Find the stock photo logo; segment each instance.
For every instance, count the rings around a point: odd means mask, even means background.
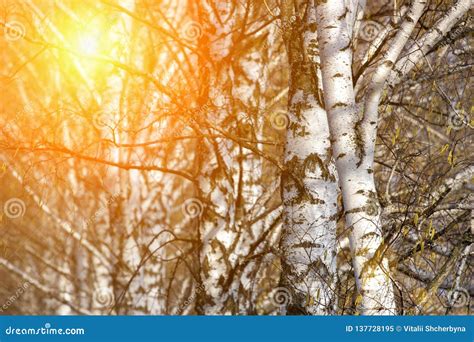
[[[93,125],[96,129],[105,133],[113,129],[115,123],[114,118],[117,111],[113,110],[102,110],[95,112],[93,115],[92,121]]]
[[[368,215],[375,216],[379,214],[380,212],[380,208],[378,204],[377,200],[371,198],[371,199],[368,200],[366,206],[366,212]]]
[[[205,34],[208,36],[212,36],[207,32],[205,32],[201,24],[194,20],[186,21],[180,31],[180,36],[188,43],[197,44],[198,40]],[[210,0],[206,0],[204,6],[206,6],[210,13],[217,13],[221,21],[225,21],[232,13],[232,9],[235,5],[231,2],[227,1],[217,2]]]
[[[194,21],[189,21],[184,24],[184,26],[181,31],[181,36],[182,34],[183,39],[190,43],[194,43],[201,38],[203,34],[203,30],[201,26],[198,22]]]
[[[4,303],[0,303],[0,313],[1,313],[7,310],[11,306],[19,299],[20,299],[22,295],[26,292],[31,285],[31,283],[27,281],[20,285],[16,288],[14,293],[10,295]]]
[[[11,198],[4,203],[3,209],[5,216],[11,219],[15,219],[23,217],[26,211],[26,206],[23,200],[22,200],[18,198]]]
[[[371,42],[376,39],[379,34],[382,30],[383,29],[382,25],[375,21],[371,20],[365,20],[367,21],[362,21],[359,31],[359,36],[366,41]]]
[[[203,204],[199,199],[195,198],[193,198],[185,200],[181,207],[183,214],[187,217],[193,219],[201,216],[203,212],[204,208]]]
[[[470,294],[468,290],[464,288],[459,287],[454,289],[447,292],[445,303],[444,302],[445,307],[460,308],[468,306],[470,303],[471,298]]]
[[[111,0],[89,1],[63,0],[3,0],[0,10],[1,75],[0,160],[0,306],[5,316],[112,316],[99,319],[144,316],[190,315],[195,316],[359,316],[463,316],[471,314],[473,292],[470,283],[473,210],[469,195],[473,189],[471,76],[472,1],[329,1],[175,0]],[[297,340],[298,328],[284,328]],[[260,336],[272,336],[268,328]],[[48,319],[54,329],[58,322]]]
[[[24,25],[21,22],[17,21],[9,21],[4,24],[4,35],[5,39],[11,42],[15,42],[25,37],[26,33],[26,29]]]
[[[279,111],[272,113],[270,116],[270,122],[273,128],[277,130],[286,130],[286,129],[289,125],[289,118],[286,112],[284,111]]]
[[[470,122],[470,118],[467,116],[463,110],[458,110],[460,111],[452,112],[449,116],[449,126],[454,130],[460,130],[466,127],[468,127],[473,128],[473,127]]]
[[[49,322],[43,325],[38,327],[37,323],[28,327],[8,326],[4,331],[5,335],[12,338],[16,336],[40,336],[63,335],[85,335],[86,332],[84,328],[59,328],[55,327]]]
[[[110,287],[100,287],[95,290],[93,294],[93,302],[95,307],[102,310],[109,310],[113,308],[115,304],[115,295],[113,291]]]
[[[291,292],[285,287],[277,287],[271,292],[270,297],[271,304],[279,308],[285,308],[290,304],[291,304],[293,300]]]

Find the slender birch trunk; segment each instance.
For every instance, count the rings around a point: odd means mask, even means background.
[[[234,143],[225,139],[217,139],[213,141],[204,141],[205,148],[200,146],[201,151],[206,151],[205,155],[200,161],[202,170],[199,182],[199,188],[205,203],[197,202],[203,208],[199,231],[202,245],[200,252],[200,277],[201,283],[199,287],[204,289],[197,294],[196,310],[200,314],[229,314],[235,311],[235,304],[231,294],[229,277],[236,260],[229,254],[237,236],[235,224],[235,199],[234,184],[237,180],[237,174],[232,163],[237,155]],[[229,85],[231,81],[232,70],[229,63],[226,59],[231,51],[232,43],[232,33],[235,23],[235,18],[232,14],[232,6],[226,6],[222,3],[213,0],[203,4],[203,26],[206,33],[203,38],[210,61],[202,60],[204,73],[209,77],[208,93],[212,115],[208,115],[208,109],[204,113],[212,124],[223,125],[225,120],[228,116],[231,106],[231,97],[229,93]]]
[[[197,309],[199,313],[212,314],[247,314],[256,313],[255,301],[259,279],[255,279],[260,264],[250,256],[260,253],[265,243],[266,232],[271,228],[278,214],[277,210],[267,213],[265,208],[260,208],[261,202],[266,200],[264,184],[263,159],[261,155],[256,155],[254,149],[263,150],[262,144],[252,142],[244,147],[228,137],[207,142],[209,155],[205,157],[202,175],[199,180],[200,189],[205,201],[200,231],[202,243],[201,258],[201,278],[204,290],[198,294]],[[206,65],[211,75],[209,92],[210,108],[216,114],[208,117],[209,133],[221,129],[238,138],[243,136],[250,141],[263,139],[262,133],[264,120],[258,116],[266,106],[265,95],[266,84],[263,80],[269,75],[265,63],[269,56],[269,51],[261,51],[251,47],[230,59],[229,54],[239,36],[240,25],[249,25],[245,21],[246,9],[242,5],[209,1],[215,7],[215,11],[206,11],[210,13],[209,46],[209,55],[214,63]],[[248,14],[251,18],[258,15],[259,6],[254,6]],[[256,39],[268,41],[270,37],[258,33]]]
[[[472,6],[474,0],[458,0],[454,6],[433,25],[434,26],[420,38],[415,41],[404,55],[404,56],[397,61],[391,72],[388,82],[390,87],[395,87],[426,55],[436,44],[439,40],[445,36],[454,26],[469,10]]]
[[[383,241],[381,226],[381,211],[377,198],[372,165],[361,163],[366,152],[358,132],[359,118],[355,98],[352,77],[352,59],[351,36],[346,20],[348,10],[343,0],[336,0],[317,3],[318,33],[318,40],[321,53],[321,59],[325,105],[327,112],[332,141],[332,147],[335,158],[344,205],[346,226],[350,231],[350,245],[353,256],[353,264],[358,292],[356,303],[362,314],[370,315],[383,314],[394,314],[396,309],[393,290],[388,269],[388,262],[379,251]]]

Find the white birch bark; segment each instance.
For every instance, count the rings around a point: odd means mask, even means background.
[[[469,10],[472,6],[474,0],[459,0],[444,16],[437,21],[431,29],[422,36],[419,40],[414,42],[403,58],[399,59],[392,70],[388,81],[390,86],[393,87],[397,85],[402,79],[406,75],[415,67],[426,54],[442,37],[446,35],[449,31]]]
[[[317,43],[315,7],[310,4],[306,14],[306,22],[297,21],[285,36],[287,44],[290,67],[290,83],[288,113],[288,124],[285,148],[285,159],[286,173],[283,178],[284,224],[281,243],[282,251],[282,284],[289,289],[292,297],[288,307],[288,314],[313,314],[318,315],[333,314],[335,309],[336,237],[337,190],[335,170],[330,149],[329,132],[326,113],[319,98],[320,90],[319,56],[315,48]],[[283,21],[287,21],[292,17],[290,13],[285,13],[288,8],[283,8]]]
[[[206,201],[200,229],[203,246],[201,252],[201,278],[204,290],[198,294],[198,312],[208,314],[246,314],[255,313],[256,287],[259,281],[255,276],[258,272],[258,263],[249,257],[261,251],[266,231],[271,228],[278,211],[262,214],[269,208],[261,207],[261,201],[266,202],[265,185],[262,180],[266,177],[263,171],[264,165],[262,156],[254,154],[255,150],[262,151],[262,144],[250,143],[246,146],[239,146],[235,141],[225,138],[209,142],[209,156],[206,156],[203,175],[199,180],[200,189]],[[266,107],[265,94],[266,85],[264,81],[268,76],[268,71],[265,65],[267,51],[263,52],[254,48],[243,50],[232,62],[227,58],[234,45],[233,38],[240,19],[245,16],[245,8],[239,5],[233,5],[210,1],[218,11],[208,11],[211,21],[209,54],[216,65],[207,65],[212,73],[209,95],[212,110],[216,112],[208,121],[213,129],[224,127],[224,132],[242,131],[242,127],[249,127],[250,132],[239,132],[250,140],[263,140],[263,130],[264,118],[250,114],[255,111],[259,113]],[[254,9],[247,14],[251,17],[258,14]],[[261,40],[262,36],[259,32],[254,39]],[[266,41],[272,39],[270,33]],[[236,113],[238,122],[233,117]],[[260,215],[264,217],[255,221]]]
[[[233,252],[239,257],[238,271],[234,273],[232,288],[237,308],[237,314],[257,314],[256,304],[260,289],[265,280],[262,274],[268,265],[262,262],[262,258],[251,258],[268,248],[267,243],[270,234],[275,236],[279,226],[273,229],[275,221],[280,222],[281,208],[270,209],[271,198],[276,198],[275,193],[279,187],[281,181],[272,177],[268,177],[268,173],[274,173],[275,166],[250,150],[240,146],[242,156],[241,173],[239,189],[242,197],[239,201],[241,209],[237,218],[236,223],[239,228],[239,240]],[[234,96],[241,104],[241,113],[244,117],[243,122],[249,129],[245,129],[245,138],[251,140],[262,141],[267,140],[265,133],[271,126],[263,113],[271,106],[267,102],[266,94],[269,88],[271,73],[269,62],[275,53],[277,25],[270,25],[268,31],[255,34],[255,39],[260,40],[265,36],[263,43],[248,51],[239,62],[241,72],[233,81],[239,85]],[[254,148],[269,154],[263,143],[251,143]],[[259,17],[263,6],[258,7],[254,6],[254,11],[250,12],[252,16]]]
[[[362,315],[395,314],[395,303],[392,285],[390,280],[387,260],[376,253],[383,242],[380,219],[380,207],[376,195],[372,166],[362,165],[361,161],[364,151],[358,132],[358,109],[356,105],[352,77],[352,60],[351,35],[346,22],[347,8],[342,0],[335,0],[317,3],[318,39],[321,55],[324,95],[332,141],[332,147],[335,158],[344,205],[346,226],[350,231],[350,242],[356,283],[359,294],[356,301]]]
[[[234,184],[239,180],[232,164],[238,154],[233,142],[221,138],[205,144],[208,152],[199,182],[199,188],[208,204],[203,209],[200,233],[202,245],[200,253],[200,261],[201,267],[200,274],[203,290],[198,293],[196,307],[198,313],[207,315],[218,314],[231,314],[235,309],[235,304],[231,295],[229,279],[231,270],[235,265],[236,260],[235,255],[229,255],[229,249],[238,235],[235,226],[235,199]],[[235,23],[235,18],[232,14],[232,6],[228,6],[213,0],[203,4],[203,9],[209,21],[204,23],[204,30],[209,33],[208,52],[213,64],[207,62],[206,67],[210,73],[210,84],[209,95],[210,101],[216,112],[209,120],[214,124],[221,125],[229,113],[231,102],[229,94],[229,83],[233,77],[231,68],[225,58],[229,55],[232,45],[232,33]]]
[[[409,39],[418,21],[423,13],[426,4],[426,0],[415,0],[412,5],[406,17],[398,31],[394,39],[390,43],[391,45],[384,55],[379,65],[376,69],[369,85],[368,92],[365,100],[364,115],[360,125],[360,133],[363,141],[364,159],[363,163],[367,169],[372,167],[374,161],[375,145],[377,133],[378,109],[386,81],[399,56]]]

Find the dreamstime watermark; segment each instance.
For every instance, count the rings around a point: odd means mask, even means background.
[[[460,112],[453,112],[449,117],[449,121],[450,127],[455,130],[459,130],[465,127],[470,126],[469,119],[464,113]]]
[[[190,198],[192,199],[188,199],[182,204],[181,208],[184,215],[190,218],[195,218],[200,217],[203,211],[203,204],[199,199],[195,198]]]
[[[198,22],[194,21],[189,21],[184,24],[184,25],[181,31],[182,37],[185,40],[189,42],[194,42],[200,38],[201,38],[203,34],[203,30],[201,26]]]
[[[113,111],[103,110],[101,110],[94,113],[92,118],[92,122],[94,127],[101,131],[112,128],[112,126],[114,122],[113,118],[114,116]]]
[[[44,327],[36,328],[17,328],[9,326],[9,327],[5,329],[5,334],[8,335],[85,335],[85,329],[81,328],[64,328],[66,329],[58,328],[52,328],[51,323],[45,323]]]
[[[375,216],[379,214],[380,210],[377,200],[376,200],[372,198],[367,201],[365,208],[366,213],[371,216]]]
[[[272,292],[272,294],[270,300],[272,304],[273,305],[277,307],[284,308],[285,308],[290,304],[292,303],[292,296],[290,292],[287,288],[283,287],[276,287]]]
[[[25,36],[26,32],[26,28],[25,27],[21,22],[15,21],[10,21],[4,24],[4,31],[5,39],[9,41],[17,41],[21,39]]]
[[[382,30],[382,25],[375,21],[371,20],[367,20],[362,22],[360,27],[359,34],[361,38],[365,40],[370,42],[374,40]]]
[[[11,198],[5,202],[3,209],[4,213],[8,218],[13,219],[19,218],[23,216],[24,215],[26,211],[26,207],[25,202],[18,198]]]
[[[191,115],[185,117],[183,121],[183,125],[178,127],[178,126],[171,130],[172,131],[168,134],[161,136],[162,139],[171,139],[179,137],[180,133],[181,135],[185,129],[188,125],[192,123],[193,124],[198,125],[198,123],[195,118],[198,117],[203,116],[211,109],[209,105],[205,105],[199,108],[194,109],[190,109]]]
[[[106,309],[111,309],[115,304],[115,297],[114,293],[112,289],[107,287],[102,287],[97,289],[96,289],[93,294],[93,300],[94,306],[99,308]]]
[[[472,26],[473,16],[469,15],[462,26],[459,26],[449,31],[444,39],[440,42],[439,41],[438,47],[444,47],[449,45],[455,41],[460,36],[469,32]]]
[[[29,284],[31,283],[27,281],[17,288],[14,294],[9,297],[6,301],[0,308],[0,313],[4,312],[6,310],[17,300],[24,294],[31,284]]]
[[[285,32],[291,30],[293,24],[297,22],[298,17],[295,15],[293,15],[287,19],[280,16],[280,10],[277,8],[275,11],[275,13],[271,12],[269,13],[275,18],[280,18],[280,24],[278,25],[279,24],[276,25],[277,29],[277,33],[283,36]],[[268,49],[270,46],[268,42],[264,42],[264,48]]]
[[[98,218],[106,214],[107,211],[109,206],[113,203],[118,200],[121,195],[121,191],[119,191],[113,195],[107,200],[106,204],[96,211],[95,210],[94,214],[89,217],[89,219],[84,222],[84,227],[88,227],[97,221]]]
[[[181,315],[188,306],[196,300],[197,295],[198,295],[206,290],[205,289],[204,285],[201,284],[200,286],[196,288],[195,293],[183,302],[180,306],[177,313],[179,315]]]
[[[450,290],[447,294],[447,301],[445,304],[446,307],[460,308],[465,306],[469,304],[470,299],[470,295],[468,290],[464,288],[457,288]]]
[[[9,259],[15,256],[17,256],[18,258],[17,252],[19,247],[17,246],[20,244],[15,244],[17,247],[18,248],[14,250],[9,246],[13,244],[7,242],[7,241],[0,239],[0,257],[4,259]]]
[[[286,31],[290,29],[295,22],[297,21],[297,17],[294,15],[287,20],[285,19],[281,19],[281,26],[278,27],[278,28],[282,34]]]
[[[270,118],[270,122],[273,128],[277,130],[282,130],[286,129],[289,125],[289,118],[286,112],[281,111],[277,111],[277,112],[271,114]]]

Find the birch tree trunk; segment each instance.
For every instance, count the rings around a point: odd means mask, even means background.
[[[379,251],[383,241],[381,226],[381,212],[376,193],[372,166],[361,162],[367,152],[362,143],[358,130],[358,109],[356,105],[352,77],[352,62],[351,33],[348,28],[346,15],[348,10],[343,0],[318,2],[317,7],[318,28],[317,28],[321,59],[325,105],[327,112],[332,142],[333,153],[336,159],[336,165],[344,204],[346,228],[350,230],[350,245],[353,256],[353,264],[358,294],[356,301],[361,313],[366,315],[387,314],[395,314],[395,303],[393,289],[389,275],[388,262]]]
[[[288,124],[285,148],[285,161],[286,173],[283,177],[284,226],[281,240],[282,254],[282,285],[289,289],[292,297],[288,307],[288,314],[333,314],[335,306],[336,238],[337,188],[335,170],[330,149],[329,132],[326,113],[322,105],[319,60],[318,52],[316,48],[317,42],[315,8],[310,1],[306,1],[305,13],[297,13],[298,17],[293,15],[292,6],[289,2],[282,7],[282,27],[292,27],[285,30],[284,36],[287,46],[290,68],[290,82],[288,112]]]
[[[232,313],[235,309],[235,303],[232,297],[230,276],[232,268],[236,265],[235,255],[231,255],[231,249],[235,246],[235,242],[238,237],[235,224],[236,209],[234,185],[238,180],[238,175],[232,162],[239,155],[233,142],[226,139],[217,139],[213,141],[203,141],[203,147],[199,147],[200,153],[204,155],[200,160],[202,169],[199,181],[199,189],[206,204],[199,203],[203,208],[199,231],[202,245],[200,252],[200,276],[203,290],[198,293],[196,307],[198,313],[207,315]],[[204,3],[202,9],[204,30],[206,33],[203,38],[208,51],[209,60],[202,60],[204,72],[208,78],[208,95],[210,104],[204,113],[210,123],[221,126],[229,116],[232,105],[229,89],[232,79],[232,71],[229,61],[225,59],[230,55],[232,44],[232,31],[235,26],[235,18],[232,12],[232,4],[225,5],[213,0]]]
[[[269,77],[265,62],[269,59],[269,49],[261,50],[261,45],[243,46],[239,54],[229,55],[230,51],[237,49],[240,28],[250,26],[251,18],[257,17],[263,5],[255,5],[249,10],[239,4],[227,4],[216,1],[208,1],[214,10],[206,9],[210,18],[208,31],[210,64],[205,60],[205,69],[210,70],[209,93],[210,111],[214,112],[204,124],[210,133],[217,131],[227,137],[204,142],[207,146],[202,175],[199,180],[199,187],[205,202],[200,231],[202,244],[201,255],[201,278],[204,290],[199,293],[197,307],[199,313],[214,314],[247,314],[256,313],[255,305],[258,285],[259,262],[251,257],[261,252],[266,242],[267,233],[274,228],[274,223],[279,214],[278,210],[268,210],[261,203],[268,203],[273,193],[266,194],[262,146],[264,121],[261,115],[266,106],[265,92],[267,86],[264,80]],[[263,43],[272,41],[271,32],[267,34],[255,34],[255,40]],[[234,140],[242,136],[250,142],[240,145]],[[277,188],[279,182],[272,179],[268,187]]]

